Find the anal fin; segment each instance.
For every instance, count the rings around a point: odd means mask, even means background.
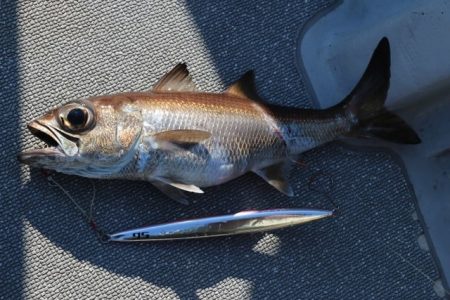
[[[263,168],[262,169],[254,170],[252,171],[261,177],[267,182],[281,192],[289,196],[294,196],[293,190],[288,181],[289,168],[290,164],[288,161],[286,161]]]

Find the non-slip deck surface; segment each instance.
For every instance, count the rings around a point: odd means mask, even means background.
[[[253,175],[248,175],[221,186],[207,189],[204,195],[193,195],[190,206],[184,207],[167,199],[147,183],[118,181],[93,181],[96,190],[95,215],[98,223],[110,232],[141,225],[253,209],[301,207],[331,208],[332,204],[323,194],[308,190],[308,182],[318,172],[329,173],[335,183],[331,193],[340,210],[336,218],[266,234],[247,235],[211,240],[142,244],[101,244],[79,214],[59,189],[50,186],[40,172],[18,164],[16,154],[22,149],[43,145],[26,130],[25,124],[52,106],[91,95],[148,89],[157,79],[178,62],[186,62],[198,86],[205,91],[221,91],[248,69],[255,69],[258,89],[263,97],[274,103],[304,107],[311,106],[308,94],[295,65],[295,48],[300,27],[319,10],[330,5],[330,1],[227,1],[216,2],[136,1],[66,1],[60,2],[28,1],[0,1],[0,101],[2,109],[1,127],[0,252],[0,297],[5,299],[24,298],[70,299],[85,298],[261,299],[380,298],[436,299],[431,280],[438,277],[430,253],[420,249],[416,239],[423,231],[414,217],[414,197],[401,168],[390,153],[380,150],[366,152],[332,144],[313,151],[303,156],[308,168],[296,167],[291,174],[297,197],[287,198]],[[66,188],[86,209],[89,205],[92,191],[91,180],[57,174],[54,179]],[[326,177],[319,177],[319,187],[326,185]]]

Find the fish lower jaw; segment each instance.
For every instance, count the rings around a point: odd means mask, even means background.
[[[51,146],[53,147],[49,147],[38,149],[34,149],[26,150],[20,153],[18,156],[19,161],[26,164],[30,164],[41,159],[51,158],[56,157],[64,157],[66,156],[64,152],[62,150],[60,146],[55,147]]]

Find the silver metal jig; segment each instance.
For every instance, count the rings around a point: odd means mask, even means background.
[[[108,235],[109,241],[120,242],[153,241],[192,239],[232,235],[259,232],[282,228],[305,223],[331,216],[333,215],[333,211],[326,210],[304,209],[272,209],[274,210],[254,211],[245,211],[234,214],[188,220],[149,226],[124,231]]]

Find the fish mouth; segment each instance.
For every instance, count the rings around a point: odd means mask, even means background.
[[[78,138],[77,138],[49,125],[46,125],[38,121],[33,121],[27,125],[28,128],[33,135],[37,137],[48,145],[48,147],[37,149],[25,150],[18,155],[18,160],[23,163],[33,165],[46,161],[69,156],[73,156],[78,152],[78,148],[77,144]]]

